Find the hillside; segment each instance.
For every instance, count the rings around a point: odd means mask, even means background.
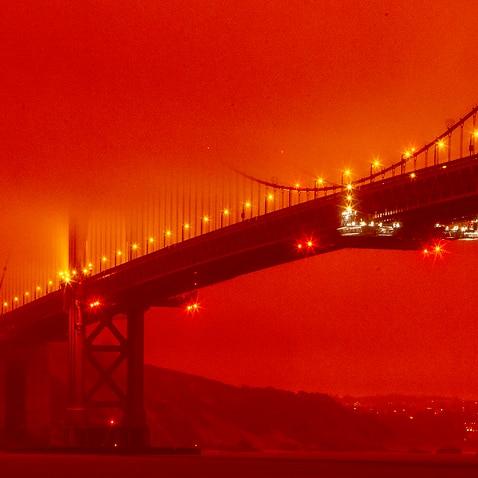
[[[145,365],[145,405],[151,430],[152,445],[161,446],[192,446],[196,444],[205,449],[256,450],[272,449],[293,450],[353,450],[382,449],[391,442],[391,436],[386,427],[380,424],[374,416],[355,414],[325,394],[300,392],[296,393],[269,388],[236,387],[219,382],[183,373]]]

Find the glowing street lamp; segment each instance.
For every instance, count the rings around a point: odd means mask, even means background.
[[[130,255],[129,260],[131,260],[133,259],[133,255],[138,249],[138,244],[136,243],[132,243],[130,249],[129,253]]]
[[[185,239],[185,231],[188,231],[190,227],[189,224],[185,223],[187,224],[183,224],[182,228],[182,232],[181,237],[183,242]]]
[[[151,245],[151,249],[153,247],[154,239],[155,238],[151,237],[146,241],[146,254],[150,253],[149,252],[149,249]]]
[[[442,148],[446,145],[445,144],[443,140],[440,140],[435,143],[434,156],[434,165],[438,165],[439,163],[439,150],[444,149]]]
[[[117,263],[119,264],[121,259],[122,253],[120,250],[118,250],[115,255],[115,259],[114,264],[116,268]]]
[[[478,138],[478,130],[475,130],[470,136],[469,152],[470,156],[474,154],[474,151],[475,139]]]
[[[244,220],[246,219],[246,210],[249,210],[250,214],[250,217],[252,217],[252,210],[251,203],[248,201],[244,203],[243,204],[241,215],[241,219]]]
[[[40,285],[39,287],[38,285],[35,289],[34,294],[34,299],[36,300],[39,296],[41,289]]]
[[[170,238],[171,234],[172,234],[170,230],[168,230],[164,232],[164,242],[163,247],[166,247],[167,239],[168,238]]]
[[[231,212],[226,208],[221,211],[220,224],[221,228],[223,227],[224,223],[224,218],[227,218]]]
[[[380,163],[377,159],[370,163],[370,182],[374,181],[373,180],[373,175],[375,171],[379,168],[380,168],[381,164]]]
[[[209,217],[206,215],[201,218],[200,227],[200,234],[202,235],[205,228],[209,221]]]
[[[348,181],[349,176],[350,178],[351,172],[349,169],[347,169],[342,172],[342,179],[341,183],[343,187],[344,183],[344,178]]]
[[[264,200],[264,210],[266,215],[268,212],[268,203],[273,201],[274,199],[274,195],[272,194],[267,194]]]

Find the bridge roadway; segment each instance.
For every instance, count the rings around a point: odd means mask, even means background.
[[[346,190],[282,209],[216,230],[140,257],[67,286],[76,288],[76,295],[85,313],[92,309],[89,304],[96,300],[115,313],[125,312],[131,304],[145,308],[178,305],[199,288],[251,272],[338,249],[356,247],[406,249],[418,249],[431,237],[436,223],[449,223],[456,219],[476,218],[478,210],[478,157],[475,155],[385,179],[361,180],[354,183],[352,191],[354,209],[358,211],[358,216],[378,222],[391,223],[397,221],[403,225],[396,235],[387,237],[373,236],[341,236],[339,230],[345,205]],[[0,319],[0,340],[68,340],[68,309],[63,288],[2,315]],[[86,313],[87,321],[95,321],[95,313]]]

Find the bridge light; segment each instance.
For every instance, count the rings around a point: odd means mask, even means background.
[[[206,215],[202,217],[200,223],[200,233],[203,234],[205,228],[209,221],[209,217]]]
[[[344,185],[345,179],[346,177],[348,180],[349,175],[350,177],[351,171],[350,169],[347,169],[342,172],[342,186]]]
[[[411,180],[412,179],[415,179],[416,177],[416,173],[412,172],[410,175]]]
[[[189,304],[186,307],[186,311],[189,313],[194,313],[199,311],[199,304],[196,302]]]
[[[221,209],[220,223],[221,229],[224,225],[224,218],[229,216],[230,212],[229,209],[225,208],[222,211]]]
[[[347,190],[350,190],[348,191],[352,190],[353,187],[352,184],[348,183],[350,184],[347,184]]]
[[[172,233],[170,230],[166,230],[164,233],[163,247],[166,247],[167,243],[167,239],[170,238],[170,237]]]
[[[121,250],[118,250],[115,255],[114,264],[115,268],[117,264],[120,261],[122,254]]]
[[[351,201],[352,200],[352,196],[351,195],[347,195],[346,199],[348,200],[346,201]]]
[[[445,144],[443,140],[439,140],[437,143],[437,145],[439,148],[443,148],[445,145]]]
[[[181,230],[181,238],[183,242],[185,239],[185,231],[188,231],[190,227],[189,224],[185,223],[187,224],[183,224]]]

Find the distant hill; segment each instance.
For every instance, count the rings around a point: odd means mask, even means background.
[[[250,450],[278,449],[283,450],[374,450],[386,448],[392,441],[391,432],[372,415],[355,413],[325,394],[300,392],[296,393],[269,388],[236,387],[213,380],[152,366],[145,365],[145,406],[151,431],[152,444],[158,446],[192,446],[196,444],[205,449]]]

